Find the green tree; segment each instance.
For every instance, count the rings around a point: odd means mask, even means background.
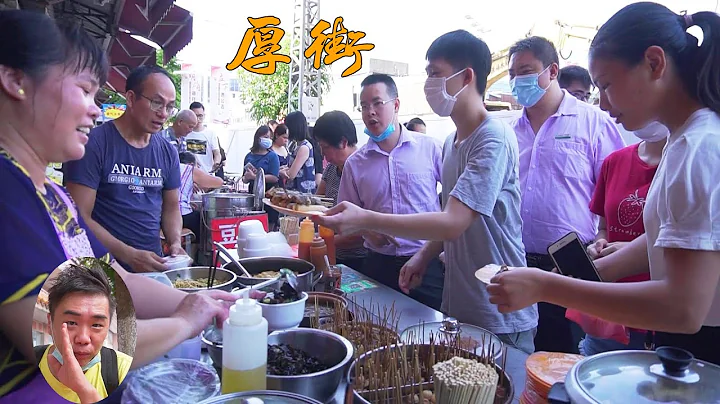
[[[288,102],[290,64],[277,63],[275,73],[268,75],[262,75],[249,72],[239,67],[240,93],[243,102],[250,105],[250,116],[258,123],[266,122],[271,119],[275,119],[287,112]],[[331,78],[326,64],[321,64],[320,72],[321,88],[321,97],[320,101],[322,106],[322,93],[326,93],[330,89]],[[290,49],[290,40],[286,37],[281,43],[281,49],[278,53],[288,54]]]
[[[181,66],[175,57],[171,58],[165,66],[163,63],[164,52],[161,48],[156,51],[156,61],[157,65],[161,66],[168,71],[170,75],[176,91],[176,107],[180,109],[181,101],[181,82],[182,80],[179,71],[181,70]]]
[[[171,58],[165,66],[163,63],[163,56],[164,54],[162,49],[158,49],[156,52],[156,64],[166,69],[169,73],[176,90],[176,107],[180,109],[181,101],[181,77],[178,72],[182,69],[175,57]],[[125,105],[126,102],[124,96],[117,92],[110,91],[106,91],[108,98],[105,103],[112,104],[118,104]]]

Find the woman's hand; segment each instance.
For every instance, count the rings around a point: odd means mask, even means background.
[[[604,257],[609,255],[625,247],[630,243],[627,242],[614,242],[606,245],[600,252],[600,257]]]
[[[255,171],[248,169],[247,171],[246,169],[244,176],[243,174],[243,179],[246,181],[252,181],[256,179],[256,175]]]
[[[279,177],[284,180],[286,180],[290,179],[289,176],[288,172],[289,168],[285,167],[285,168],[280,170],[279,173]]]
[[[600,238],[591,244],[587,247],[587,252],[591,259],[595,260],[601,256],[601,251],[608,245],[608,241],[604,238]]]
[[[563,276],[550,273],[537,268],[527,267],[512,267],[507,271],[501,272],[492,278],[487,286],[487,290],[490,296],[489,301],[494,304],[498,305],[498,310],[502,313],[513,312],[530,306],[542,300],[542,296],[544,291],[544,280],[549,276]]]

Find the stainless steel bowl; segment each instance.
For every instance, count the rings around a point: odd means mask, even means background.
[[[270,404],[323,404],[318,401],[311,398],[283,391],[259,390],[255,391],[245,391],[241,393],[237,393],[225,394],[208,399],[197,404],[247,404],[257,402],[248,400],[252,398],[261,399],[263,403]]]
[[[354,355],[353,345],[347,339],[328,331],[306,328],[296,328],[294,329],[273,332],[268,337],[268,344],[285,344],[301,350],[327,364],[334,364],[329,368],[320,372],[310,374],[294,376],[267,376],[267,389],[276,390],[300,394],[326,403],[335,395],[338,388]],[[201,339],[207,345],[208,351],[215,367],[222,368],[222,330],[211,326],[201,333]]]
[[[252,275],[258,274],[265,271],[278,271],[283,268],[287,268],[296,273],[298,282],[298,292],[311,292],[322,277],[322,272],[316,274],[314,265],[301,259],[284,257],[254,257],[237,260]],[[228,263],[222,267],[227,269],[238,275],[238,282],[246,286],[251,286],[262,282],[268,279],[242,276],[242,271],[233,263]]]
[[[211,267],[202,267],[191,267],[168,270],[163,272],[170,280],[172,282],[179,279],[184,279],[195,280],[210,277]],[[227,291],[231,291],[233,286],[237,279],[237,275],[233,272],[219,267],[216,270],[215,280],[213,286],[209,289],[217,289]],[[177,288],[177,289],[192,293],[202,290],[207,288]]]
[[[400,344],[387,347],[381,347],[361,355],[351,363],[347,376],[347,380],[348,388],[352,389],[357,369],[362,368],[366,360],[372,355],[387,349],[397,350],[403,347],[414,347],[419,349],[421,358],[428,357],[426,353],[430,350],[430,344],[423,344],[407,345]],[[508,373],[503,370],[497,363],[495,367],[498,374],[502,375],[499,382],[505,391],[503,396],[495,398],[494,404],[511,404],[514,397],[514,389],[512,381]],[[358,391],[353,389],[353,395],[355,402],[369,404],[372,402],[375,404],[381,403],[386,404],[399,404],[393,399],[375,402],[370,390],[364,392],[372,397],[366,398]],[[410,385],[400,387],[403,397],[407,396],[411,394],[416,394],[418,386]],[[388,397],[395,397],[396,387],[377,389],[379,396],[383,398],[386,389]],[[422,383],[422,390],[433,390],[434,385],[432,381]],[[465,351],[462,356],[472,359],[480,359],[479,356]],[[433,349],[436,353],[440,347],[435,345]]]
[[[222,360],[223,336],[222,329],[218,328],[211,324],[211,325],[201,332],[200,336],[202,341],[207,347],[209,356],[212,360],[215,367],[221,369],[222,367]]]
[[[334,364],[330,368],[316,373],[294,376],[281,376],[267,375],[267,389],[285,391],[300,394],[324,402],[330,401],[336,393],[339,386],[354,355],[354,349],[350,341],[332,332],[307,328],[298,328],[270,333],[268,337],[268,344],[285,344],[304,351],[308,354],[317,358],[325,364]]]
[[[257,398],[268,404],[322,404],[318,401],[301,395],[286,392],[265,390],[263,391],[251,391],[228,394],[217,396],[203,401],[197,404],[248,404],[252,401],[247,400],[253,398]]]

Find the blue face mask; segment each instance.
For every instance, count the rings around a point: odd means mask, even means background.
[[[543,74],[551,67],[549,65],[546,69],[539,73],[529,74],[516,77],[510,80],[510,85],[513,95],[521,106],[528,108],[534,106],[545,95],[547,88],[545,90],[538,85],[539,76]]]
[[[260,137],[259,142],[260,147],[264,149],[268,149],[272,147],[272,140],[268,138],[261,138]]]
[[[373,135],[367,128],[364,129],[364,133],[368,135],[374,142],[381,142],[386,139],[393,133],[394,133],[395,129],[394,123],[391,122],[388,126],[384,132],[377,136]]]
[[[89,369],[96,364],[100,362],[100,353],[98,353],[90,362],[84,366],[81,367],[83,372],[85,372]],[[62,355],[61,355],[57,346],[55,346],[52,355],[62,366],[64,364],[63,360]]]

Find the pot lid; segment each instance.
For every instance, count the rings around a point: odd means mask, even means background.
[[[200,404],[285,404],[321,404],[320,402],[305,396],[293,393],[278,391],[250,391],[244,392],[221,395],[201,402]]]
[[[485,329],[469,324],[461,323],[452,317],[446,317],[443,321],[433,322],[422,322],[416,325],[409,327],[402,331],[400,339],[403,343],[424,344],[429,344],[431,339],[440,343],[449,343],[459,337],[459,348],[481,355],[483,352],[487,352],[491,347],[495,358],[501,357],[503,343],[496,335]]]
[[[662,402],[666,403],[691,404],[720,403],[720,366],[694,359],[692,354],[682,349],[671,347],[662,347],[654,351],[618,351],[601,354],[587,358],[577,364],[568,375],[566,382],[566,389],[573,402],[624,402],[637,404]]]

